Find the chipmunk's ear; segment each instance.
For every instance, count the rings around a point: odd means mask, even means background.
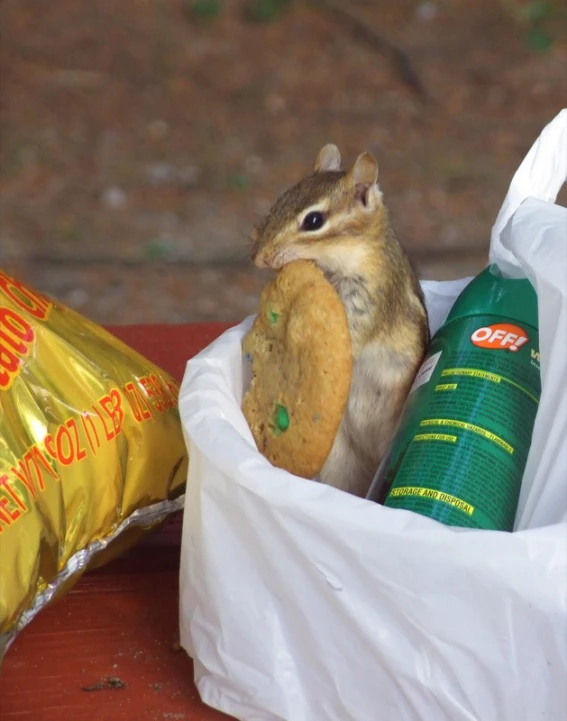
[[[341,159],[340,151],[336,145],[332,144],[327,144],[320,150],[315,163],[315,172],[328,171],[336,171],[340,169]]]
[[[352,188],[357,199],[366,207],[371,209],[376,207],[381,202],[382,194],[377,184],[378,178],[378,165],[374,156],[370,152],[365,152],[359,155],[351,169],[348,172],[346,178],[347,184]]]
[[[358,156],[354,164],[347,174],[347,177],[350,183],[355,186],[360,185],[371,186],[376,184],[378,179],[378,165],[374,156],[368,152],[364,152]]]

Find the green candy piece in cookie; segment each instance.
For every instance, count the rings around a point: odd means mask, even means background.
[[[270,325],[274,326],[279,317],[279,314],[269,309],[268,308],[267,314],[268,312],[268,318]]]
[[[276,404],[276,407],[274,413],[273,426],[274,424],[274,434],[277,435],[286,431],[289,427],[290,420],[289,419],[289,415],[286,407],[280,404]]]

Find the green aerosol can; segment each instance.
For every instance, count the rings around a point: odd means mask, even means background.
[[[490,265],[470,282],[456,300],[444,324],[434,336],[408,397],[400,425],[387,458],[380,469],[374,487],[382,489],[379,500],[389,507],[414,511],[449,525],[507,531],[513,530],[523,474],[527,459],[541,391],[537,295],[529,280],[505,278],[496,265]]]

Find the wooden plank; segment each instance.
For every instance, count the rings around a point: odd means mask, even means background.
[[[153,547],[139,546],[108,566],[85,575],[71,591],[59,601],[46,609],[19,635],[5,657],[0,678],[0,721],[220,721],[229,717],[211,709],[201,702],[193,682],[192,662],[183,651],[178,650],[178,591],[179,545],[170,544]],[[198,324],[194,325],[111,327],[112,332],[181,381],[187,360],[217,337],[230,324]]]
[[[200,700],[193,682],[192,663],[184,651],[175,650],[178,639],[178,575],[179,549],[171,548],[135,551],[102,569],[85,575],[73,590],[54,605],[44,610],[22,633],[7,652],[0,681],[0,720],[7,721],[219,721],[228,717],[205,706]],[[118,679],[124,688],[107,688],[107,679]]]

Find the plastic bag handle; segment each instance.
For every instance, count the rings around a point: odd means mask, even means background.
[[[506,197],[492,229],[491,235],[490,262],[497,262],[504,255],[507,259],[510,252],[501,245],[500,237],[509,220],[524,201],[530,197],[549,202],[555,202],[560,189],[567,178],[567,108],[564,108],[543,130],[529,151],[513,177]]]

